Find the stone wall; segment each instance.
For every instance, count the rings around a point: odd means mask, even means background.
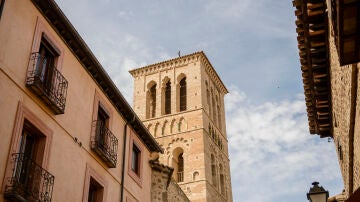
[[[153,170],[152,174],[151,199],[152,202],[189,202],[189,200],[178,184],[171,178],[173,172],[173,168],[166,166],[162,164],[156,159],[157,160],[152,160],[151,159],[150,164]]]
[[[340,66],[339,61],[338,55],[335,44],[334,38],[330,32],[329,40],[330,56],[330,64],[331,82],[332,104],[332,115],[333,133],[335,146],[338,154],[338,158],[341,169],[343,179],[345,188],[345,194],[348,195],[349,193],[349,177],[349,173],[351,169],[349,167],[350,163],[349,148],[350,141],[349,136],[351,124],[350,125],[351,111],[351,100],[352,78],[353,68],[352,70],[352,65]]]

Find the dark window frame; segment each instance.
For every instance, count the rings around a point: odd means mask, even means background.
[[[182,111],[186,111],[187,107],[187,86],[186,77],[185,77],[181,79],[179,83],[179,110]]]
[[[170,114],[171,114],[171,82],[169,81],[165,84],[165,88],[164,91],[165,89],[164,96],[165,99],[164,104],[164,113],[165,115]]]
[[[85,180],[83,188],[83,195],[82,202],[87,202],[91,201],[91,197],[89,200],[89,196],[93,193],[88,193],[93,189],[92,191],[95,191],[95,193],[93,192],[95,201],[92,202],[100,202],[107,201],[107,195],[108,183],[103,176],[98,173],[88,164],[86,166],[85,176]]]
[[[142,143],[137,137],[135,133],[135,131],[131,130],[130,138],[128,144],[129,144],[129,148],[127,156],[128,158],[128,175],[141,187],[142,187],[143,175],[143,157],[144,159],[143,147],[140,146],[144,145]],[[137,148],[137,158],[136,158],[138,163],[137,164],[138,172],[132,168],[133,162],[133,155],[134,145],[136,150]]]
[[[88,202],[102,202],[103,200],[104,188],[97,180],[90,176],[89,188],[88,195]]]
[[[149,118],[154,118],[156,115],[156,86],[158,85],[154,84],[149,90]]]
[[[2,15],[4,7],[5,1],[6,0],[0,0],[0,21],[2,16]]]
[[[132,146],[131,161],[131,167],[132,171],[138,175],[139,177],[140,175],[140,165],[141,155],[141,151],[134,142]]]

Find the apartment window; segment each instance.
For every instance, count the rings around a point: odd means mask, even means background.
[[[130,141],[130,146],[128,156],[128,173],[131,178],[140,186],[142,186],[142,155],[143,155],[141,146],[141,142],[136,136],[134,133],[135,132],[131,130]]]
[[[106,182],[101,175],[100,175],[92,168],[88,165],[86,166],[85,179],[85,180],[83,192],[83,202],[101,202],[106,201],[106,195],[107,197],[106,189],[107,191],[107,186]]]
[[[180,111],[185,111],[187,107],[187,96],[186,81],[186,77],[185,77],[182,79],[181,80],[179,84],[180,84]]]
[[[95,95],[93,120],[93,128],[91,136],[91,148],[106,164],[110,168],[116,168],[117,158],[118,140],[114,134],[110,131],[109,126],[110,128],[111,115],[107,107],[102,103],[106,103],[103,100],[102,102],[100,96],[96,91]]]
[[[90,181],[88,197],[88,202],[102,202],[104,188],[98,183],[95,179],[91,178]]]
[[[139,177],[140,173],[140,161],[141,153],[138,147],[134,144],[133,143],[132,152],[131,167],[132,171],[136,173]]]
[[[28,201],[51,201],[54,182],[54,176],[46,170],[49,152],[49,148],[52,137],[52,131],[39,119],[20,102],[18,107],[18,111],[15,124],[10,150],[10,155],[6,169],[5,178],[8,179],[4,185],[4,197],[11,201],[16,201],[20,199]]]
[[[47,106],[56,114],[63,114],[65,109],[66,98],[68,83],[64,76],[60,72],[59,70],[61,67],[63,56],[63,52],[60,48],[60,46],[47,30],[40,20],[38,20],[34,37],[32,51],[29,64],[26,80],[26,86],[35,94],[44,101]]]
[[[109,115],[106,111],[101,105],[100,103],[98,110],[97,121],[99,125],[97,126],[100,126],[96,128],[98,129],[97,132],[98,134],[102,139],[104,134],[101,133],[101,130],[105,127],[109,127]]]

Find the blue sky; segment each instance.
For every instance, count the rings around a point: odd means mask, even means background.
[[[291,0],[279,0],[275,1],[265,0],[229,0],[225,1],[209,0],[188,1],[184,0],[167,0],[139,1],[107,0],[100,1],[90,0],[55,0],[104,67],[128,101],[132,104],[132,79],[128,70],[175,57],[180,49],[182,55],[203,50],[215,68],[230,92],[225,98],[227,131],[231,163],[233,194],[234,201],[251,201],[260,202],[285,201],[300,202],[307,201],[306,194],[314,180],[318,181],[333,195],[340,193],[343,187],[333,142],[309,134],[308,129],[296,39],[294,10]]]

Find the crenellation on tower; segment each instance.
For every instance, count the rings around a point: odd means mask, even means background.
[[[174,168],[173,177],[191,201],[232,201],[228,148],[226,132],[224,102],[224,97],[228,91],[203,51],[191,54],[139,68],[129,71],[134,78],[134,108],[145,125],[164,150],[164,154],[159,157],[161,163]]]

